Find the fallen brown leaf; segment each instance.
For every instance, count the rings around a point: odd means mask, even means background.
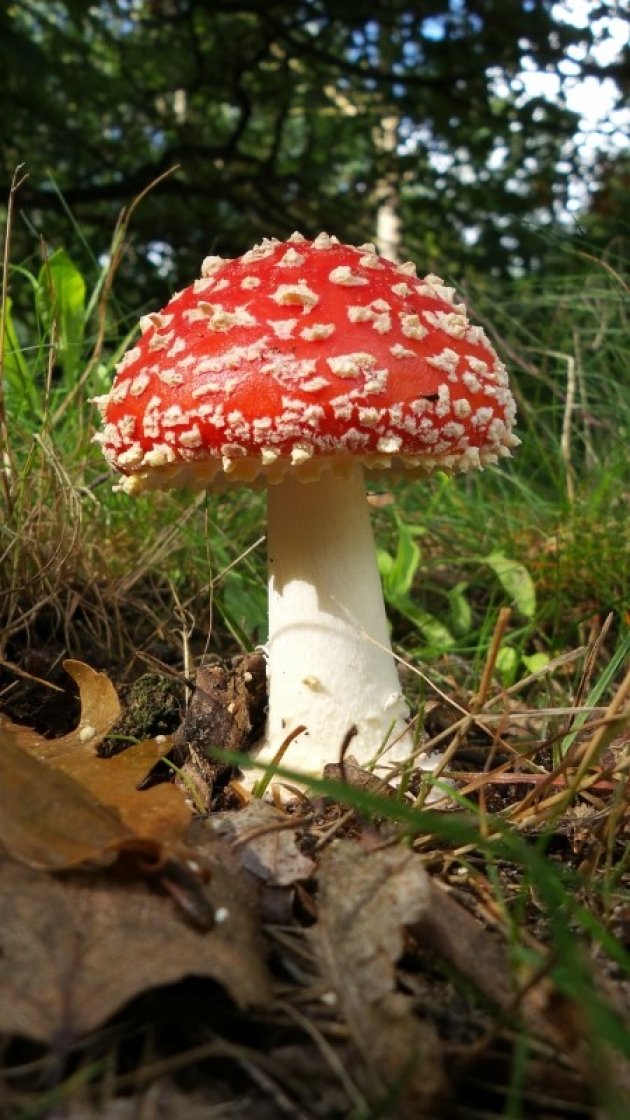
[[[239,849],[242,865],[269,886],[286,887],[312,876],[316,867],[315,862],[302,854],[297,844],[297,828],[300,819],[288,817],[262,800],[255,800],[237,813],[229,812],[214,815],[211,819],[212,828],[218,834],[227,838]]]
[[[342,782],[353,788],[361,790],[379,796],[394,797],[395,789],[385,781],[359,766],[354,757],[349,756],[341,763],[330,763],[325,765],[323,771],[323,777],[335,781]]]
[[[467,980],[506,1016],[506,1022],[520,1021],[535,1035],[558,1050],[576,1069],[585,1068],[581,1046],[581,1009],[557,990],[543,968],[536,973],[512,968],[506,944],[429,877],[418,854],[400,847],[366,852],[348,840],[333,846],[324,858],[320,872],[319,919],[312,932],[322,975],[330,982],[351,1033],[353,1043],[364,1059],[366,1094],[381,1098],[386,1086],[398,1083],[404,1071],[403,1096],[398,1103],[397,1117],[432,1115],[432,1097],[438,1098],[443,1090],[436,1039],[429,1029],[413,1017],[408,997],[394,991],[396,962],[401,958],[406,933]]]
[[[396,1100],[392,1113],[402,1120],[412,1120],[435,1115],[446,1088],[439,1040],[433,1028],[415,1017],[411,998],[395,990],[395,965],[403,952],[405,927],[413,924],[431,901],[431,883],[420,859],[410,851],[394,847],[366,854],[351,842],[339,842],[326,852],[320,870],[319,918],[311,933],[322,977],[330,984],[349,1029],[353,1043],[362,1059],[359,1077],[364,1092],[373,1101]]]
[[[51,741],[31,729],[13,723],[5,717],[0,717],[0,840],[9,854],[34,867],[56,869],[87,863],[111,862],[120,847],[134,847],[134,838],[142,851],[148,845],[154,852],[164,845],[176,846],[182,843],[192,815],[182,792],[171,784],[156,785],[144,791],[136,788],[170,747],[169,740],[146,740],[108,759],[99,758],[95,751],[119,717],[120,708],[114,688],[106,677],[80,662],[68,661],[64,666],[80,688],[81,718],[75,731]]]
[[[0,725],[0,842],[8,854],[33,868],[57,870],[86,863],[101,864],[113,862],[117,851],[130,834],[117,815],[67,775],[47,767],[15,744],[8,729]]]
[[[98,872],[90,876],[71,874],[59,879],[6,860],[0,862],[0,1034],[21,1036],[60,1047],[98,1027],[135,996],[157,986],[171,984],[191,974],[219,982],[239,1006],[264,1003],[270,998],[270,983],[265,962],[254,893],[224,843],[216,840],[199,854],[211,869],[210,903],[221,919],[211,932],[200,933],[184,923],[170,900],[139,880],[122,881]]]

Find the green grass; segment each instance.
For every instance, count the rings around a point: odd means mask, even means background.
[[[627,627],[630,592],[627,558],[630,547],[628,436],[630,432],[630,362],[628,356],[628,287],[620,272],[603,261],[576,259],[579,273],[515,281],[510,290],[472,293],[471,301],[508,363],[519,406],[519,434],[523,442],[511,462],[473,477],[398,487],[395,511],[380,514],[380,528],[389,538],[392,556],[401,545],[401,525],[421,552],[412,585],[415,604],[426,608],[451,630],[455,648],[467,656],[483,647],[484,617],[507,601],[515,607],[512,639],[521,651],[552,653],[583,640],[593,617],[613,612],[620,633]],[[494,555],[512,562],[516,581],[502,578],[497,565],[487,561]]]

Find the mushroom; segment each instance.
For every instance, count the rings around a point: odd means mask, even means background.
[[[254,752],[263,768],[298,727],[284,757],[284,764],[307,775],[320,775],[323,765],[338,758],[341,741],[353,729],[351,752],[361,765],[376,762],[381,775],[411,755],[413,744],[390,642],[364,486],[364,474],[418,477],[435,470],[465,471],[499,461],[519,442],[512,431],[515,409],[505,369],[480,326],[469,325],[465,307],[437,275],[418,278],[411,263],[400,266],[377,255],[373,245],[349,246],[323,233],[311,242],[296,233],[286,242],[268,238],[237,259],[206,258],[200,279],[173,297],[163,310],[141,319],[142,337],[119,362],[111,391],[97,400],[105,423],[98,439],[110,464],[124,475],[118,488],[129,494],[170,487],[223,489],[243,485],[268,486],[269,633],[267,651],[269,705],[266,733]]]

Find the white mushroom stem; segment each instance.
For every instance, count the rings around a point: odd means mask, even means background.
[[[281,761],[286,767],[320,777],[324,764],[339,760],[341,745],[351,726],[357,728],[348,750],[363,766],[381,753],[376,772],[386,774],[391,763],[409,757],[413,741],[404,721],[408,714],[392,653],[361,466],[350,466],[345,477],[327,470],[317,482],[302,483],[291,478],[268,488],[269,631],[268,654],[269,713],[266,734],[256,758],[268,764],[291,732],[301,725],[307,729],[292,741]],[[251,783],[261,772],[249,771],[245,779]]]

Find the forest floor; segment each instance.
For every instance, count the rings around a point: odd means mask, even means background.
[[[453,668],[451,695],[426,704],[424,737],[448,750],[449,795],[424,808],[421,775],[414,773],[404,791],[390,789],[351,763],[351,742],[315,789],[282,804],[245,794],[228,762],[206,748],[245,751],[264,718],[264,666],[257,654],[199,669],[183,707],[181,678],[135,666],[61,661],[64,653],[31,644],[2,669],[0,689],[0,821],[5,855],[0,862],[0,1035],[3,1039],[0,1108],[3,1120],[216,1120],[378,1120],[489,1120],[496,1117],[530,1120],[624,1119],[630,1107],[630,977],[623,949],[629,938],[626,680],[605,710],[562,717],[563,734],[575,733],[568,757],[559,762],[552,736],[540,737],[534,708],[526,719],[527,695],[487,686],[485,694],[464,695]],[[574,653],[591,673],[602,645]]]

